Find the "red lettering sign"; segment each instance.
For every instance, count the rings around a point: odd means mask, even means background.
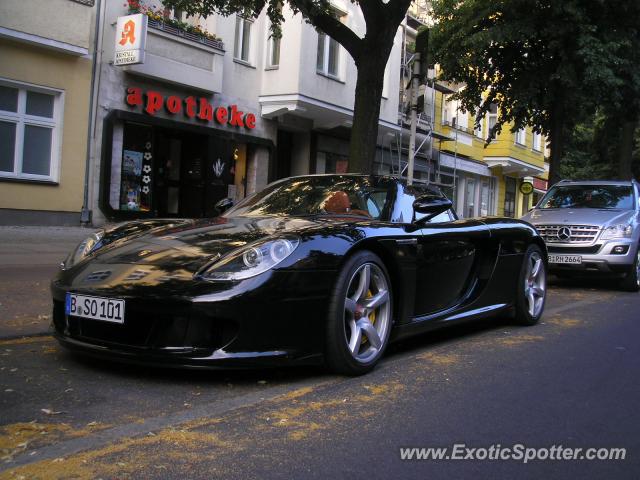
[[[197,103],[195,98],[191,96],[185,99],[186,106],[186,110],[185,112],[188,118],[194,118],[196,114],[196,107]]]
[[[228,119],[228,113],[227,108],[223,107],[218,107],[216,110],[216,121],[221,124],[226,124]]]
[[[167,99],[166,103],[166,107],[169,113],[176,114],[180,112],[182,107],[182,101],[179,97],[175,96],[171,96]]]
[[[200,102],[198,116],[199,119],[208,121],[212,121],[213,117],[213,108],[211,104],[204,98],[200,98]]]
[[[174,115],[179,113],[184,109],[184,115],[190,119],[196,119],[206,122],[211,122],[215,120],[218,124],[251,129],[255,129],[257,120],[255,114],[242,112],[235,103],[228,107],[220,106],[216,107],[209,102],[207,98],[201,97],[197,99],[193,96],[186,97],[183,101],[179,96],[172,95],[166,98],[159,92],[151,90],[145,92],[139,87],[128,87],[126,91],[125,103],[131,107],[141,106],[146,113],[153,116],[164,107],[168,113]]]
[[[163,104],[163,97],[160,93],[153,91],[148,91],[146,94],[146,103],[145,110],[148,114],[153,115],[159,111]]]
[[[135,106],[139,106],[143,104],[142,91],[140,88],[131,87],[133,88],[127,88],[126,103],[130,106],[134,107]]]

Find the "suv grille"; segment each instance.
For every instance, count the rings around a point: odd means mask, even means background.
[[[545,242],[550,243],[555,243],[588,244],[596,240],[600,227],[592,225],[537,225],[536,228]]]

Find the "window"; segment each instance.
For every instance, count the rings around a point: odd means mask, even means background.
[[[456,122],[457,106],[457,102],[450,99],[451,95],[446,95],[443,97],[442,108],[442,124],[454,126]]]
[[[58,174],[58,156],[57,152],[61,93],[34,87],[26,87],[18,84],[0,81],[0,177],[56,181]]]
[[[493,129],[497,122],[498,115],[497,104],[493,103],[489,106],[489,110],[487,116],[487,123],[488,135],[491,134],[491,129]]]
[[[280,51],[280,46],[281,38],[277,38],[270,36],[268,40],[268,46],[267,59],[268,57],[267,66],[269,68],[279,67]]]
[[[504,210],[504,216],[509,217],[515,217],[516,188],[516,179],[511,177],[505,177],[505,187]]]
[[[533,150],[540,152],[542,151],[542,135],[539,133],[535,133],[534,131],[533,136]]]
[[[526,145],[526,132],[524,128],[520,129],[515,132],[515,143],[519,145]]]
[[[236,23],[235,35],[234,58],[250,64],[250,51],[251,33],[252,21],[239,16],[236,16]]]
[[[477,137],[485,139],[484,138],[484,124],[485,118],[481,118],[479,124],[477,128],[476,127],[474,132]],[[474,123],[475,123],[477,116],[477,111],[474,117]]]
[[[317,63],[317,72],[336,78],[339,76],[339,57],[340,47],[337,41],[322,32],[318,32]]]

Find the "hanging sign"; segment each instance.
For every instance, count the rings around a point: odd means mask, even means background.
[[[144,63],[145,49],[147,30],[148,17],[143,14],[136,14],[120,17],[117,20],[115,39],[115,48],[114,65],[119,66]]]

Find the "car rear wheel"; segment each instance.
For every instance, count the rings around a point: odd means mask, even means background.
[[[633,292],[637,292],[640,288],[640,246],[636,253],[635,260],[633,264],[621,282],[621,286],[623,290]]]
[[[515,313],[516,322],[523,325],[533,325],[537,323],[542,315],[546,299],[546,287],[547,267],[542,250],[536,245],[530,245],[525,253],[524,260],[521,269],[518,284]]]
[[[326,362],[328,367],[335,372],[348,375],[360,375],[372,370],[383,354],[388,343],[392,322],[392,292],[388,272],[379,257],[368,251],[360,251],[349,258],[339,274],[330,303],[326,334]]]

